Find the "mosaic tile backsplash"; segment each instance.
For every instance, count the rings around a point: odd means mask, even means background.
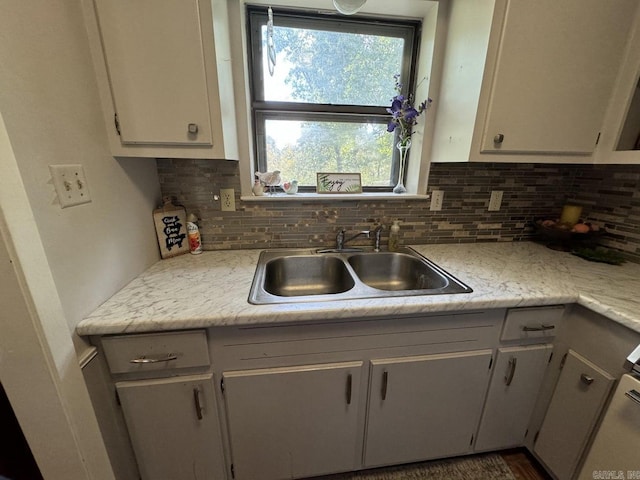
[[[402,243],[413,244],[530,240],[536,238],[531,223],[537,217],[558,218],[565,202],[583,205],[583,218],[604,227],[608,233],[599,242],[604,245],[621,251],[632,261],[640,262],[640,165],[569,165],[474,163],[431,164],[428,190],[444,190],[443,209],[437,212],[430,211],[430,200],[405,199],[348,201],[331,198],[324,202],[312,201],[249,202],[239,200],[240,185],[237,162],[171,159],[159,159],[157,163],[163,197],[169,195],[198,216],[204,250],[295,247],[321,247],[334,245],[336,232],[341,228],[352,231],[368,229],[379,222],[388,227],[394,219],[401,222],[400,238]],[[221,188],[234,188],[236,192],[236,212],[222,212],[220,202],[213,199]],[[493,213],[487,210],[491,190],[504,191],[501,210]],[[371,240],[363,239],[352,244],[368,244]],[[389,232],[385,228],[384,241]]]

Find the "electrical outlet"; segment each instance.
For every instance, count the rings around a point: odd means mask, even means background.
[[[221,211],[236,211],[235,204],[235,194],[234,189],[230,188],[228,189],[220,189],[221,207]]]
[[[499,211],[501,207],[501,204],[503,196],[503,191],[493,191],[492,190],[491,195],[489,202],[488,211]]]
[[[444,195],[444,191],[436,190],[432,192],[431,197],[430,210],[433,211],[441,211],[442,209]]]
[[[50,165],[49,167],[53,182],[61,207],[64,208],[72,206],[91,202],[90,194],[82,165],[76,164],[72,165]]]

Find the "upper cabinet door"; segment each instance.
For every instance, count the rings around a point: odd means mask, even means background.
[[[179,2],[159,2],[152,0],[95,0],[109,80],[120,127],[121,142],[125,144],[199,144],[212,145],[211,122],[207,100],[208,94],[203,41],[198,0]]]
[[[502,20],[498,14],[493,18],[503,24],[494,25],[492,35],[499,33],[497,56],[491,73],[491,64],[485,74],[492,73],[480,152],[583,154],[590,154],[594,149],[625,49],[636,7],[635,0],[624,0],[613,2],[598,0],[508,0]]]
[[[86,24],[111,151],[114,156],[172,158],[239,159],[235,112],[233,108],[233,80],[231,68],[227,2],[223,0],[194,0],[157,2],[152,0],[83,0]]]

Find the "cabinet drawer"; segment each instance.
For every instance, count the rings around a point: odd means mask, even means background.
[[[554,337],[561,323],[565,307],[561,305],[557,306],[508,309],[503,330],[501,336],[501,341],[514,340],[543,337],[541,338],[549,338]]]
[[[208,367],[210,363],[206,334],[204,330],[192,331],[150,334],[130,335],[107,337],[102,339],[102,344],[110,371],[114,374],[131,373],[139,373],[148,371],[169,370],[196,367]]]

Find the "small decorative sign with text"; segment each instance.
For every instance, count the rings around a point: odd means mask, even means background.
[[[166,199],[164,205],[153,212],[154,220],[160,251],[162,258],[167,258],[189,252],[189,244],[187,240],[186,219],[186,212],[184,207],[173,205],[170,200],[167,203]]]
[[[359,173],[319,173],[317,175],[317,193],[330,194],[351,194],[362,193],[361,174]]]

